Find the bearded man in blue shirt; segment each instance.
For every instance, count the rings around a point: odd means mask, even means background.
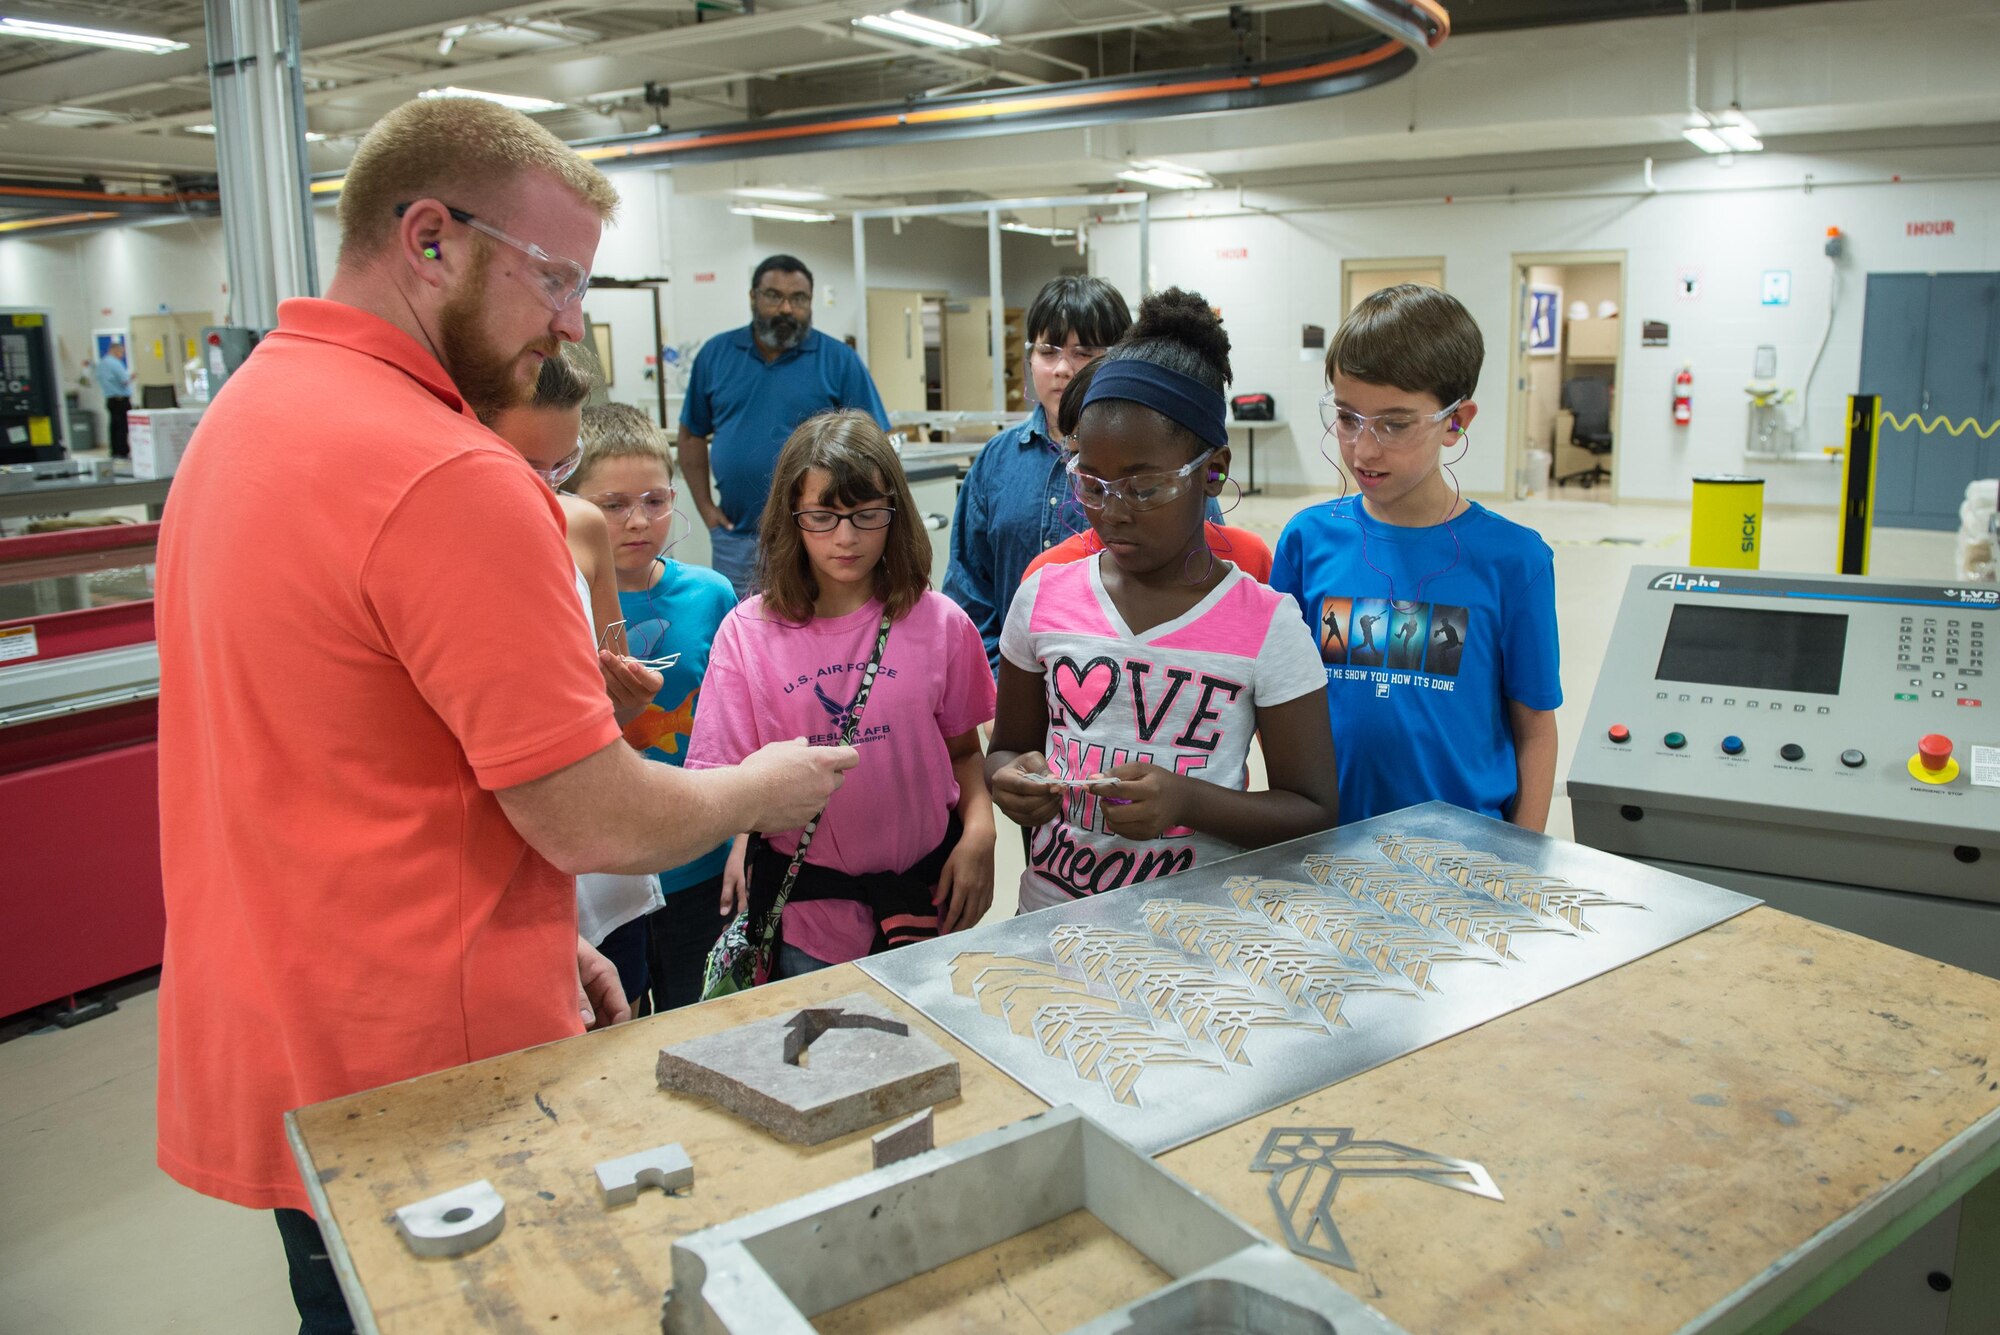
[[[729,579],[740,599],[752,592],[757,556],[757,534],[779,451],[794,429],[808,417],[844,407],[868,412],[887,431],[888,417],[867,369],[852,348],[812,328],[813,276],[804,262],[783,253],[765,258],[754,271],[750,290],[751,324],[709,338],[695,358],[675,444],[689,493],[710,531],[713,568]],[[711,470],[720,499],[711,494]]]

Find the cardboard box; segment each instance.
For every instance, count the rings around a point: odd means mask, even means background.
[[[129,439],[134,477],[149,479],[167,477],[175,472],[202,413],[200,408],[177,409],[135,409],[128,416]]]

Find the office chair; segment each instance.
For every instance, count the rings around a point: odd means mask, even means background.
[[[1612,450],[1612,436],[1610,428],[1610,383],[1602,378],[1580,376],[1564,381],[1561,390],[1560,403],[1562,408],[1574,414],[1570,444],[1587,451],[1593,458],[1592,467],[1555,478],[1558,483],[1576,482],[1583,487],[1592,487],[1600,480],[1610,480],[1611,473],[1601,460]]]

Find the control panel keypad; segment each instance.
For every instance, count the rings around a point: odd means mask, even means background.
[[[1896,670],[1909,689],[1895,691],[1897,701],[1910,701],[1925,698],[1944,698],[1949,694],[1965,706],[1978,707],[1982,702],[1974,697],[1984,673],[1987,623],[1983,618],[1921,615],[1901,614],[1898,624]],[[1948,680],[1952,683],[1948,693],[1942,684]]]

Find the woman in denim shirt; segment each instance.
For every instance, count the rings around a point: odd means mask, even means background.
[[[951,551],[942,591],[965,610],[981,633],[990,664],[997,672],[999,635],[1027,565],[1039,553],[1089,526],[1083,511],[1072,502],[1063,468],[1064,453],[1052,429],[1061,395],[1075,373],[1125,336],[1132,320],[1126,303],[1116,288],[1100,278],[1072,276],[1053,279],[1042,288],[1026,314],[1028,378],[1036,406],[1028,418],[993,437],[980,452],[960,487],[951,535]]]

